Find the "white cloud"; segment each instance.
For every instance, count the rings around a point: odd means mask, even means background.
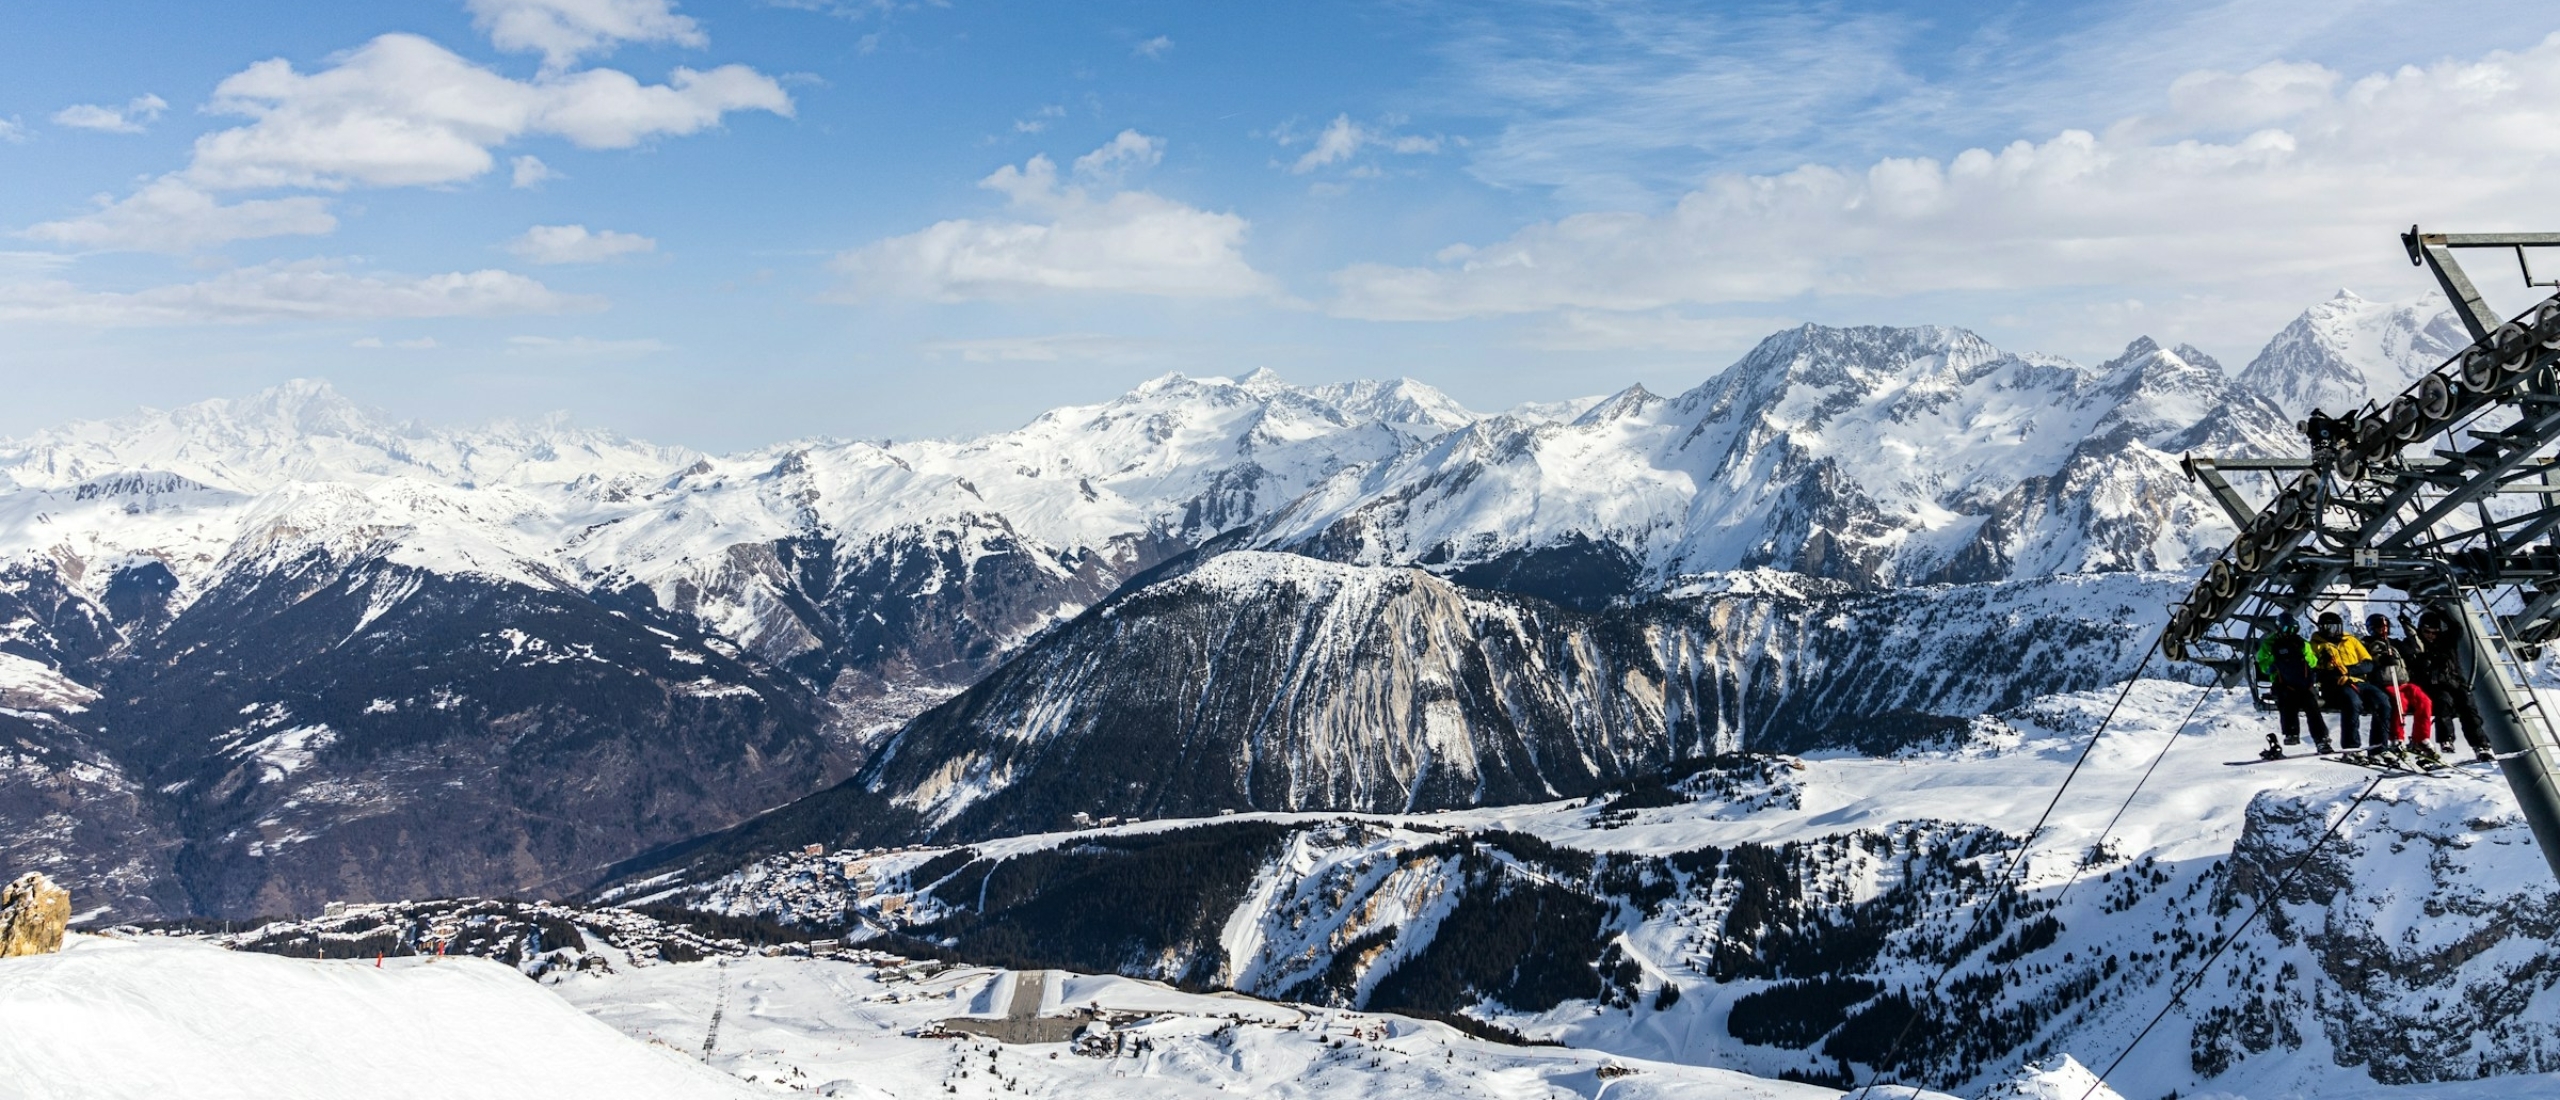
[[[533,356],[580,358],[623,357],[651,354],[671,350],[669,345],[655,339],[606,340],[583,336],[561,338],[521,335],[508,338],[509,354]]]
[[[1348,161],[1364,147],[1380,147],[1399,154],[1427,154],[1439,152],[1442,146],[1441,138],[1415,135],[1395,135],[1387,129],[1356,123],[1341,114],[1312,138],[1312,146],[1289,167],[1293,174],[1306,174],[1319,168]],[[1293,145],[1301,138],[1285,129],[1280,136],[1282,145]]]
[[[1065,117],[1066,111],[1062,105],[1044,105],[1026,117],[1015,120],[1013,127],[1017,133],[1028,134],[1035,134],[1045,131],[1055,119]]]
[[[693,19],[675,13],[669,0],[465,0],[476,26],[488,34],[493,44],[504,50],[543,53],[546,68],[562,69],[588,53],[608,52],[622,42],[661,42],[693,47],[707,46],[708,38]]]
[[[0,120],[0,142],[22,143],[27,140],[27,130],[16,115]]]
[[[1769,302],[1805,295],[1895,296],[1948,291],[2017,292],[2059,287],[2171,287],[2297,299],[2344,282],[2339,272],[2387,272],[2398,251],[2389,234],[2413,221],[2460,230],[2525,228],[2560,157],[2560,34],[2527,51],[2343,81],[2311,66],[2275,65],[2240,74],[2202,74],[2179,81],[2175,115],[1937,158],[1889,158],[1856,169],[1811,165],[1780,174],[1717,176],[1661,213],[1595,212],[1531,226],[1496,244],[1446,249],[1435,264],[1416,266],[1357,265],[1337,273],[1336,313],[1378,319],[1439,319],[1566,309],[1644,311],[1694,303]],[[2227,139],[2196,135],[2262,123],[2270,124]]]
[[[1159,35],[1139,43],[1133,47],[1133,54],[1152,60],[1159,60],[1174,47],[1175,43],[1169,36]]]
[[[929,355],[979,363],[1013,362],[1124,361],[1143,358],[1152,345],[1101,333],[1063,333],[1037,336],[960,339],[926,342],[920,348]]]
[[[1275,284],[1244,261],[1240,249],[1250,223],[1235,214],[1204,211],[1146,191],[1124,190],[1097,199],[1081,187],[1060,185],[1055,163],[1037,155],[1019,169],[1008,164],[981,181],[980,186],[1006,194],[1013,208],[1041,219],[1026,221],[956,219],[840,254],[831,266],[848,276],[849,298],[916,297],[939,301],[1020,297],[1058,291],[1087,291],[1177,297],[1232,298],[1276,293]],[[1100,170],[1160,155],[1160,142],[1128,131],[1087,158]]]
[[[176,177],[161,177],[121,201],[99,195],[95,211],[78,217],[41,223],[20,231],[19,236],[72,248],[185,253],[235,241],[293,235],[323,235],[334,231],[338,221],[328,210],[330,199],[309,196],[247,201],[226,205]]]
[[[517,189],[539,189],[543,183],[562,176],[537,157],[530,155],[519,155],[511,159],[511,187]]]
[[[155,94],[146,94],[130,101],[122,108],[83,104],[65,108],[52,116],[55,123],[68,127],[118,133],[139,133],[167,109],[168,104]]]
[[[544,265],[595,263],[633,254],[654,252],[658,243],[650,237],[608,230],[590,231],[583,225],[534,226],[507,245],[509,251],[527,262]]]
[[[619,70],[591,69],[518,82],[472,63],[421,37],[394,33],[376,38],[323,70],[303,75],[281,58],[258,63],[217,85],[210,109],[255,119],[250,125],[207,134],[196,141],[188,179],[208,188],[402,186],[449,184],[475,178],[495,167],[490,148],[527,135],[556,135],[584,148],[624,148],[655,136],[697,133],[734,111],[763,110],[788,117],[793,104],[776,80],[734,64],[706,71],[677,67],[665,85],[644,85]]]
[[[380,337],[368,336],[354,341],[350,344],[351,348],[374,350],[431,350],[439,347],[439,342],[432,337],[423,337],[386,341]]]
[[[1090,183],[1116,181],[1130,172],[1152,168],[1161,162],[1165,144],[1162,139],[1144,135],[1133,129],[1124,129],[1111,140],[1093,151],[1078,158],[1072,166],[1077,177]]]
[[[35,322],[101,327],[555,314],[603,309],[602,298],[561,294],[524,275],[498,270],[447,273],[420,277],[389,274],[355,274],[323,261],[243,267],[199,282],[123,292],[85,290],[66,281],[52,280],[0,284],[0,322]]]

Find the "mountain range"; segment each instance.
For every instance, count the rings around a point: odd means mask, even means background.
[[[2241,371],[2143,339],[2099,366],[2005,352],[1962,330],[1797,327],[1676,397],[1629,390],[1484,416],[1414,381],[1294,387],[1263,371],[1240,379],[1167,377],[976,440],[798,442],[714,457],[551,421],[454,430],[392,421],[313,383],[0,441],[0,862],[48,868],[117,918],[311,911],[327,899],[569,890],[640,864],[812,840],[975,840],[1088,816],[1206,815],[1228,810],[1435,809],[1582,795],[1703,753],[1840,747],[1879,753],[1946,735],[1986,709],[2121,679],[2186,571],[2229,537],[2228,519],[2178,471],[2181,453],[2290,453],[2300,408],[2396,387],[2459,336],[2440,301],[2376,304],[2344,294],[2309,310]]]

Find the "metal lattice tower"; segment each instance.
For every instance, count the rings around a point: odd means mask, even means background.
[[[2185,459],[2188,475],[2208,488],[2242,531],[2171,615],[2160,643],[2165,656],[2216,666],[2229,678],[2251,677],[2256,641],[2281,613],[2303,617],[2314,604],[2391,589],[2462,624],[2474,696],[2493,750],[2555,875],[2560,875],[2560,733],[2526,679],[2526,665],[2560,634],[2560,459],[2551,450],[2560,437],[2560,294],[2504,322],[2490,311],[2454,256],[2454,249],[2514,249],[2528,286],[2560,286],[2533,280],[2525,249],[2560,246],[2560,234],[2425,234],[2414,227],[2402,237],[2413,263],[2430,267],[2475,341],[2395,399],[2330,416],[2316,412],[2302,426],[2312,451],[2308,458]],[[2226,474],[2271,478],[2274,490],[2265,505],[2252,504]]]

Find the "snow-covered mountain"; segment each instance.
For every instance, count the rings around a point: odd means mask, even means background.
[[[2288,419],[2300,419],[2317,407],[2335,416],[2352,412],[2370,400],[2390,398],[2471,343],[2470,334],[2442,297],[2432,294],[2405,302],[2374,302],[2342,289],[2332,298],[2312,307],[2278,334],[2237,376],[2239,383],[2275,403]]]
[[[1271,376],[1159,379],[1105,403],[1053,411],[1016,430],[963,441],[808,441],[713,457],[551,422],[450,430],[396,422],[311,383],[0,443],[0,857],[61,869],[126,913],[303,910],[331,896],[536,891],[863,775],[875,833],[910,812],[957,829],[1040,826],[1056,808],[1113,814],[1291,806],[1462,805],[1571,792],[1704,747],[1892,746],[2032,693],[2077,688],[2121,663],[2054,656],[2072,644],[2111,650],[2143,631],[2171,578],[2228,533],[2225,518],[2177,474],[2177,453],[2293,450],[2281,414],[2199,353],[2141,342],[2099,367],[2003,352],[1958,329],[1791,329],[1678,398],[1630,391],[1480,416],[1411,381],[1295,388]],[[1145,727],[1257,758],[1197,774],[1257,777],[1193,796],[1151,781],[1098,800],[1065,797],[1058,764],[1150,713]],[[2314,324],[2335,302],[2306,315],[2307,346],[2350,364],[2413,354],[2391,325]],[[1948,672],[1968,660],[2028,661],[2042,670],[2003,687]],[[1185,713],[1167,691],[1184,682],[1219,704]]]
[[[2164,350],[2144,339],[2102,367],[2005,353],[1963,330],[1804,327],[1774,335],[1719,376],[1672,399],[1632,387],[1565,423],[1492,417],[1412,455],[1338,475],[1274,520],[1267,545],[1364,564],[1420,563],[1462,579],[1568,576],[1605,598],[1651,590],[1686,574],[1767,567],[1868,585],[2189,566],[2228,539],[2228,523],[2177,475],[2179,452],[2274,453],[2289,449],[2291,432],[2280,415],[2194,349]]]
[[[758,818],[711,844],[675,855],[692,868],[808,842],[877,844],[1015,835],[1106,817],[1197,817],[1244,811],[1425,811],[1512,804],[1585,794],[1690,760],[1738,751],[1854,750],[1882,755],[1959,736],[1972,716],[2048,693],[2091,688],[2131,673],[2157,631],[2162,609],[2189,583],[2179,574],[2080,575],[1912,591],[1864,591],[1777,573],[1725,576],[1723,591],[1688,591],[1646,604],[1586,613],[1519,596],[1464,589],[1420,569],[1352,566],[1269,552],[1233,551],[1120,595],[1042,638],[970,690],[908,723],[853,780]]]
[[[965,442],[799,444],[715,459],[551,424],[450,432],[395,424],[313,384],[106,423],[79,424],[0,448],[0,637],[11,700],[0,721],[12,769],[0,784],[0,854],[62,870],[124,913],[300,911],[331,897],[530,890],[723,825],[833,782],[861,764],[870,739],[982,675],[1031,634],[1101,599],[1131,574],[1230,526],[1253,521],[1344,465],[1387,457],[1468,420],[1447,398],[1407,382],[1292,388],[1264,375],[1237,382],[1167,377],[1105,405],[1054,411],[1018,431]]]

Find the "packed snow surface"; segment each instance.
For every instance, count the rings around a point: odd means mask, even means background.
[[[710,1039],[709,1063],[751,1082],[844,1097],[1038,1097],[1185,1098],[1241,1095],[1289,1100],[1438,1100],[1442,1098],[1683,1098],[1726,1100],[1831,1100],[1837,1090],[1756,1078],[1724,1070],[1639,1060],[1562,1047],[1515,1047],[1472,1039],[1446,1026],[1387,1015],[1279,1004],[1231,995],[1200,995],[1126,978],[1044,973],[1043,1014],[1096,1009],[1105,1021],[1080,1042],[1001,1044],[978,1037],[913,1037],[944,1019],[1000,1014],[1020,978],[1003,971],[969,967],[941,970],[829,958],[751,958],[568,977],[555,989],[624,1032],[674,1047],[700,1051]]]
[[[751,1095],[739,1084],[674,1051],[652,1048],[605,1026],[509,968],[478,959],[363,961],[315,961],[227,951],[198,942],[74,937],[60,954],[0,960],[0,1093],[37,1100],[170,1100],[514,1097],[693,1100]]]

